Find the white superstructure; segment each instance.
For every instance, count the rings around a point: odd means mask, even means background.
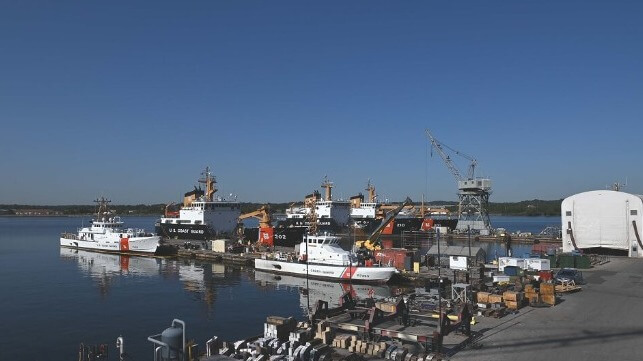
[[[316,197],[320,194],[316,191],[312,196],[314,200],[314,211],[317,218],[318,226],[324,227],[327,226],[336,226],[340,228],[347,227],[351,213],[351,207],[349,201],[333,200],[323,200]],[[301,221],[296,224],[303,225],[311,214],[311,205],[300,207],[292,207],[286,210],[286,219],[290,221]],[[334,221],[332,224],[330,220]]]
[[[161,217],[161,224],[169,226],[170,225],[207,225],[216,233],[232,233],[237,225],[237,219],[240,214],[240,206],[239,202],[233,201],[227,201],[221,198],[216,198],[211,201],[201,200],[192,202],[189,206],[185,206],[180,209],[178,218],[172,217]]]
[[[205,192],[199,188],[185,194],[183,205],[177,214],[167,214],[158,221],[157,233],[161,236],[205,240],[222,235],[232,235],[236,229],[241,211],[240,203],[235,200],[229,200],[213,195],[217,191],[215,178],[207,167],[203,173],[204,177],[198,181],[206,185]]]
[[[575,249],[604,248],[625,251],[631,257],[643,257],[642,229],[643,225],[643,196],[610,190],[596,190],[577,194],[564,199],[561,204],[561,222],[563,251],[569,252]]]
[[[375,219],[377,215],[377,211],[380,204],[377,201],[377,197],[374,185],[369,180],[367,184],[366,190],[368,193],[368,200],[366,203],[364,200],[364,196],[361,192],[357,196],[351,197],[351,208],[350,217],[354,219]]]
[[[360,202],[359,206],[351,208],[351,212],[350,214],[351,218],[364,219],[375,219],[377,211],[378,204],[373,202]]]
[[[97,217],[92,221],[90,226],[78,229],[77,233],[63,233],[60,238],[60,246],[67,247],[116,253],[155,253],[159,245],[160,237],[147,232],[141,229],[124,228],[123,223],[120,217],[112,215],[107,208],[109,201],[102,197],[96,201],[98,205]]]
[[[366,266],[359,263],[357,257],[352,253],[341,248],[339,244],[340,238],[335,236],[323,234],[325,235],[306,235],[300,245],[297,259],[285,259],[281,258],[269,259],[255,259],[255,269],[272,272],[339,280],[351,280],[359,282],[370,282],[383,283],[388,281],[393,274],[398,271],[393,267]]]

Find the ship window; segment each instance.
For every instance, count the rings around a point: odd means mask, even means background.
[[[630,215],[637,215],[637,210],[630,210]]]
[[[572,212],[570,211],[566,211],[566,216],[571,216],[572,214]]]

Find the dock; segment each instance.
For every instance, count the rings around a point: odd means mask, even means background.
[[[216,262],[220,262],[243,266],[254,266],[254,260],[261,257],[261,253],[242,253],[238,254],[232,253],[220,253],[209,250],[205,250],[179,249],[177,253],[177,257],[209,261]]]

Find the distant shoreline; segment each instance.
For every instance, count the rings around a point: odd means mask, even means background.
[[[529,217],[544,216],[560,216],[560,210],[562,200],[541,200],[536,199],[517,202],[496,203],[490,202],[488,210],[490,215],[523,216]],[[83,216],[95,214],[95,205],[31,205],[9,204],[0,204],[0,216],[10,215],[36,217],[49,216]],[[162,216],[166,208],[166,204],[113,205],[109,207],[115,214],[125,216]],[[240,202],[241,213],[246,213],[254,211],[267,204],[273,213],[285,213],[287,209],[291,207],[292,202],[280,203],[267,203]],[[423,203],[429,207],[444,206],[451,212],[452,218],[457,212],[457,202],[449,201],[433,201]],[[31,211],[41,214],[24,214]],[[419,202],[414,202],[415,206],[419,206]],[[301,202],[294,202],[300,205]],[[23,214],[14,214],[19,212]]]

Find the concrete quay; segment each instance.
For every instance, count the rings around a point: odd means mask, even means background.
[[[539,360],[600,360],[604,359],[625,360],[640,360],[643,356],[643,278],[643,260],[612,257],[610,262],[593,269],[582,271],[586,282],[581,292],[564,295],[561,303],[551,308],[542,309],[527,307],[520,310],[517,314],[509,315],[499,319],[486,318],[479,324],[471,328],[479,334],[469,346],[452,356],[451,360],[501,361],[506,360],[534,361]]]

